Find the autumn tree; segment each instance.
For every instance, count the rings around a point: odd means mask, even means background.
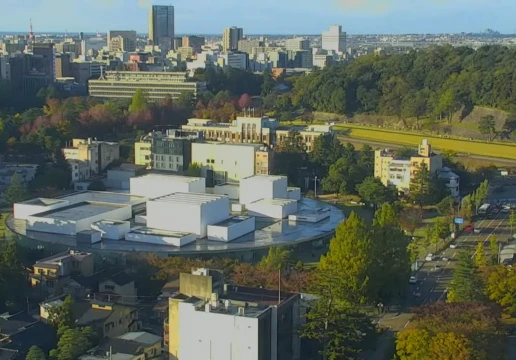
[[[149,105],[148,95],[141,89],[136,89],[129,107],[129,112],[135,114],[133,113],[138,113],[148,109]]]
[[[245,93],[241,95],[238,101],[238,105],[240,109],[243,109],[248,107],[251,106],[252,102],[251,97],[246,93]]]
[[[487,265],[487,260],[486,260],[484,247],[482,241],[478,242],[477,247],[475,253],[475,265],[478,267],[482,267]]]
[[[490,300],[494,301],[498,304],[503,307],[506,312],[512,316],[516,316],[516,272],[513,268],[500,265],[492,268],[488,274],[486,285],[486,293]]]

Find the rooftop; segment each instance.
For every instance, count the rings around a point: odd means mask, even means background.
[[[139,180],[143,179],[148,180],[163,180],[168,182],[183,183],[190,183],[201,180],[204,178],[196,177],[192,177],[175,175],[163,174],[154,173],[150,173],[150,174],[143,175],[141,176],[135,177],[132,179],[139,179]]]
[[[140,234],[144,235],[148,235],[163,236],[168,237],[181,238],[190,235],[190,233],[181,232],[164,230],[160,229],[156,229],[145,227],[138,227],[131,229],[130,233]]]
[[[286,176],[272,175],[254,175],[241,179],[244,180],[256,180],[273,182],[275,181],[287,179],[287,177]]]
[[[165,202],[170,203],[192,205],[201,205],[205,204],[222,199],[227,198],[226,196],[202,193],[175,193],[163,196],[150,200],[150,201],[155,202]]]
[[[33,217],[46,218],[67,221],[77,221],[88,218],[107,213],[119,208],[123,207],[123,205],[119,205],[107,203],[102,203],[88,202],[84,201],[55,209],[32,215]]]
[[[118,337],[119,339],[131,341],[136,342],[140,344],[147,345],[153,345],[161,341],[162,339],[161,337],[145,332],[130,332]]]
[[[275,198],[277,199],[264,199],[258,200],[252,203],[253,204],[265,204],[279,206],[284,206],[292,203],[296,203],[297,201],[298,200],[288,199],[279,199]]]
[[[72,203],[88,201],[91,202],[97,202],[117,204],[122,204],[133,205],[143,203],[147,200],[145,197],[133,195],[114,192],[105,192],[87,191],[83,191],[57,198],[60,200],[66,200]]]
[[[85,257],[92,255],[90,253],[71,250],[69,251],[63,252],[38,261],[36,261],[35,266],[50,265],[57,265],[65,259],[68,258],[72,258],[78,261],[82,261]]]
[[[229,227],[236,224],[240,223],[247,220],[251,219],[251,217],[249,216],[235,216],[228,219],[222,221],[211,226],[225,227]]]
[[[65,204],[68,203],[64,200],[57,199],[41,198],[35,198],[21,203],[21,204],[39,206],[49,206],[61,203]]]
[[[259,149],[262,148],[268,148],[262,144],[244,143],[226,143],[220,142],[206,141],[204,142],[200,142],[192,144],[192,146],[212,145],[220,147],[224,146],[235,147],[243,147]]]

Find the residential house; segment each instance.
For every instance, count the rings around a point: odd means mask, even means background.
[[[130,332],[116,338],[109,339],[97,347],[89,351],[87,355],[82,356],[78,359],[87,360],[106,360],[110,359],[117,360],[148,360],[161,358],[162,337],[157,336],[146,332]]]
[[[97,297],[102,299],[106,299],[109,301],[115,301],[118,303],[129,304],[133,304],[137,303],[137,292],[133,278],[125,272],[121,272],[102,280],[99,284],[99,293]]]

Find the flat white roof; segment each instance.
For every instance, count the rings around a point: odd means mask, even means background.
[[[293,203],[297,203],[297,201],[292,199],[262,199],[254,202],[251,204],[266,204],[271,205],[282,206],[287,205]]]
[[[204,179],[200,177],[193,177],[174,175],[163,174],[159,174],[151,173],[152,174],[147,174],[145,175],[132,178],[132,179],[143,180],[141,179],[149,180],[147,179],[154,180],[164,180],[172,182],[176,182],[189,183],[197,181]]]
[[[270,175],[254,175],[241,179],[244,180],[260,180],[272,182],[284,179],[288,179],[287,178],[286,176]]]
[[[225,198],[227,198],[226,196],[210,194],[202,193],[175,193],[163,196],[162,196],[148,201],[186,204],[199,205],[205,204]]]
[[[75,203],[71,205],[62,207],[44,212],[32,215],[32,217],[41,218],[49,218],[57,220],[63,220],[76,221],[89,218],[95,216],[113,211],[124,206],[121,205],[106,203],[81,202],[79,203]]]
[[[266,148],[268,147],[262,144],[246,143],[225,143],[209,141],[204,141],[206,142],[202,142],[192,143],[193,148],[194,147],[201,146],[216,146],[220,147],[224,146],[235,147],[245,147],[258,149],[262,148]]]
[[[123,205],[143,203],[147,200],[145,197],[127,194],[111,192],[104,192],[86,191],[82,192],[76,193],[58,198],[58,200],[67,200],[71,203],[82,202],[86,201],[93,202],[100,202],[116,204],[123,204]]]

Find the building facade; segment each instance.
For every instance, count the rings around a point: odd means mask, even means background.
[[[119,159],[120,155],[119,144],[114,142],[94,141],[90,138],[88,139],[73,139],[71,147],[63,148],[63,154],[67,160],[74,160],[87,161],[90,167],[92,174],[99,174],[112,162]]]
[[[246,53],[226,53],[218,56],[217,63],[221,68],[227,67],[240,69],[247,70],[249,61],[249,55]]]
[[[324,50],[338,52],[346,52],[346,33],[342,31],[341,25],[331,25],[329,31],[322,32],[322,49]]]
[[[132,52],[136,50],[137,35],[136,31],[130,30],[110,30],[107,35],[107,41],[108,47],[110,52],[124,51],[128,52]]]
[[[292,38],[294,39],[287,39],[285,42],[285,48],[286,50],[295,51],[306,50],[310,50],[310,43],[308,39],[296,38]]]
[[[244,38],[243,35],[243,29],[241,28],[235,27],[225,28],[223,35],[223,51],[230,51],[237,50],[238,48],[238,42]]]
[[[173,50],[175,34],[174,6],[167,6],[155,5],[151,7],[149,14],[149,39],[153,45],[161,46]]]
[[[258,174],[268,175],[272,172],[274,158],[273,151],[267,147],[259,144],[242,144],[214,143],[204,142],[204,143],[192,143],[192,163],[196,163],[200,165],[201,169],[201,176],[206,177],[207,186],[228,183],[238,183],[241,179]]]
[[[254,53],[253,52],[253,48],[262,47],[264,46],[264,42],[260,40],[250,40],[244,39],[246,40],[239,40],[238,43],[238,51],[243,52],[250,54]]]
[[[151,101],[156,101],[169,96],[176,100],[182,92],[192,92],[194,96],[206,90],[206,82],[201,82],[189,81],[185,72],[125,72],[107,71],[103,79],[89,81],[89,96],[108,99],[111,98],[132,98],[137,89],[143,90]]]
[[[184,47],[191,47],[194,53],[200,53],[202,50],[202,46],[204,46],[206,41],[205,37],[197,36],[183,36],[181,46]]]
[[[39,44],[37,43],[33,45],[33,55],[42,57],[43,68],[42,69],[45,74],[47,78],[47,83],[51,84],[55,82],[56,74],[56,65],[55,60],[56,54],[55,47],[53,43],[45,43]]]

